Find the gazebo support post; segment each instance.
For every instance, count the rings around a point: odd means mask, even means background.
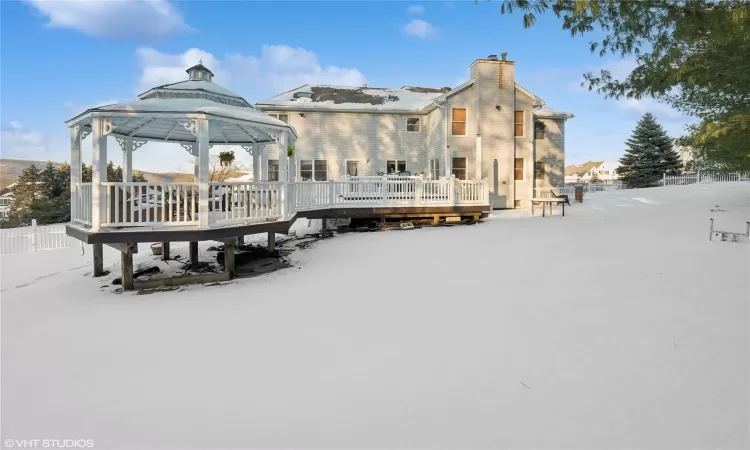
[[[225,242],[224,247],[224,270],[228,275],[231,278],[236,271],[235,268],[235,240],[230,240]]]
[[[196,139],[198,147],[198,157],[199,163],[198,167],[199,215],[199,229],[206,229],[210,226],[209,215],[209,135],[209,121],[206,119],[196,119]]]
[[[282,187],[279,200],[282,219],[286,221],[288,212],[287,209],[287,200],[286,202],[288,187],[289,173],[288,166],[289,168],[288,159],[289,161],[287,150],[287,132],[281,132],[278,137],[279,155],[279,176],[282,183]]]
[[[189,257],[191,266],[191,270],[197,270],[198,266],[198,241],[189,241]]]
[[[254,144],[253,147],[252,162],[253,160],[253,181],[256,182],[262,181],[261,178],[261,154],[262,148],[260,144]]]
[[[275,232],[268,232],[268,243],[267,248],[269,252],[271,252],[275,251]]]
[[[82,164],[81,157],[81,147],[82,125],[71,127],[70,132],[71,158],[70,169],[70,191],[71,197],[70,206],[72,219],[78,218],[78,213],[77,209],[78,201],[78,192],[80,188]]]
[[[133,138],[126,138],[124,142],[123,155],[123,177],[122,181],[127,183],[132,182],[132,156],[134,145]]]
[[[91,231],[95,232],[99,231],[102,222],[104,221],[107,209],[107,196],[106,187],[102,185],[107,179],[106,160],[107,162],[107,137],[104,133],[104,119],[95,116],[92,120],[92,210]]]
[[[138,244],[126,244],[124,251],[121,251],[121,277],[123,290],[130,291],[134,289],[133,257],[133,247]]]
[[[170,242],[162,242],[162,258],[165,262],[166,261],[170,259]]]
[[[105,274],[103,266],[103,244],[93,244],[93,273],[94,277],[104,276]]]

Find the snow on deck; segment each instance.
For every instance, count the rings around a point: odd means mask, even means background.
[[[90,438],[101,448],[365,448],[748,448],[748,309],[750,243],[708,241],[709,218],[721,229],[742,231],[750,215],[750,191],[746,183],[683,186],[599,193],[567,209],[565,217],[529,217],[527,210],[503,212],[478,225],[343,235],[292,254],[296,267],[255,278],[147,295],[110,293],[112,288],[91,277],[91,252],[81,257],[79,248],[2,257],[2,433],[5,438]],[[105,267],[117,272],[117,253],[105,251]],[[136,261],[152,258],[143,244]],[[172,254],[187,252],[175,243]],[[554,275],[556,282],[539,282]]]

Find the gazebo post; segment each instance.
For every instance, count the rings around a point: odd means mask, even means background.
[[[70,206],[71,218],[74,219],[78,218],[78,213],[77,209],[78,205],[78,192],[80,187],[81,179],[82,162],[81,159],[81,147],[82,125],[76,125],[70,129],[71,162],[70,165],[70,199],[71,197]]]
[[[287,206],[286,202],[288,186],[288,165],[287,142],[287,132],[281,132],[278,137],[279,155],[279,176],[282,183],[282,187],[279,200],[280,205],[281,215],[284,220],[287,219]]]
[[[124,142],[123,155],[123,179],[122,181],[127,183],[132,182],[132,155],[134,147],[134,142],[133,138],[126,138]]]
[[[107,171],[106,166],[107,162],[107,137],[104,133],[104,119],[95,116],[92,120],[92,218],[91,231],[95,232],[99,231],[102,222],[104,221],[107,209],[106,200],[107,202],[106,187],[101,184],[107,181]]]
[[[261,157],[260,153],[262,152],[262,144],[253,144],[252,154],[253,168],[253,179],[255,183],[261,181]]]
[[[196,119],[196,140],[198,148],[198,158],[199,162],[198,169],[199,215],[199,228],[209,228],[209,121],[206,119]]]

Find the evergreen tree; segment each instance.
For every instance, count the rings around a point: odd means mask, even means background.
[[[141,171],[134,171],[132,175],[132,181],[135,182],[145,182],[147,181]]]
[[[58,168],[57,175],[58,181],[62,187],[63,191],[66,195],[70,195],[70,185],[71,167],[66,161]]]
[[[41,173],[37,167],[33,164],[22,171],[16,184],[13,189],[14,198],[11,207],[10,214],[16,218],[20,223],[24,223],[28,222],[28,215],[31,210],[31,205],[34,200],[41,195],[41,185],[37,183],[41,181]]]
[[[656,186],[665,173],[671,175],[680,173],[681,165],[680,159],[673,147],[672,140],[650,113],[646,113],[639,121],[632,135],[626,142],[628,149],[620,160],[620,166],[617,170],[620,179],[627,187],[635,188]]]
[[[31,210],[28,216],[29,221],[36,218],[38,225],[70,222],[70,196],[68,191],[67,195],[62,195],[52,198],[43,198],[32,201]]]
[[[40,176],[42,184],[41,187],[41,195],[46,198],[50,199],[62,195],[64,188],[63,180],[60,178],[58,169],[50,162],[48,162],[45,167]]]
[[[82,183],[91,183],[92,181],[92,166],[82,163],[81,180]]]

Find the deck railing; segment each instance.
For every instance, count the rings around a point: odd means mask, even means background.
[[[106,213],[100,226],[107,227],[138,226],[180,226],[197,224],[198,198],[198,183],[105,182],[103,184],[106,194]]]
[[[78,183],[72,193],[71,202],[71,219],[73,222],[77,222],[91,226],[92,210],[92,183]]]
[[[357,177],[338,181],[268,182],[209,182],[208,199],[209,226],[277,220],[297,212],[315,209],[353,207],[403,207],[428,206],[489,205],[488,180],[458,180],[454,178],[445,178],[438,180],[425,180],[421,177]],[[107,228],[132,227],[195,226],[199,224],[199,184],[190,183],[103,182],[105,209],[100,226]],[[72,221],[92,225],[92,183],[78,183],[71,206]]]
[[[282,218],[281,199],[282,182],[211,182],[209,186],[209,209],[212,213],[210,223],[223,222],[227,223],[240,222],[264,221]]]

